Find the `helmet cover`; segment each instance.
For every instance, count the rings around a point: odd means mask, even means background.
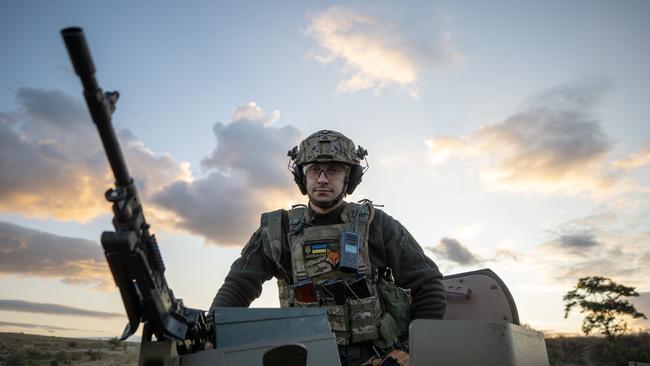
[[[301,142],[299,146],[296,146],[288,152],[288,156],[293,160],[293,165],[291,168],[295,181],[298,185],[302,193],[306,194],[306,189],[304,179],[303,168],[306,164],[336,162],[343,163],[351,167],[350,175],[347,184],[346,194],[351,194],[360,182],[363,174],[363,169],[360,164],[360,160],[364,158],[367,154],[366,150],[360,146],[356,147],[353,141],[342,134],[338,132],[330,130],[321,130],[314,133]]]
[[[296,166],[302,166],[313,163],[338,162],[353,165],[358,165],[360,161],[353,141],[342,134],[331,130],[321,130],[311,135],[301,142],[295,162]]]

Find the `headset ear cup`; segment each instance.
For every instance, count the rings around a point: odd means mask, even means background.
[[[304,175],[302,171],[302,168],[298,166],[299,167],[294,167],[292,171],[291,171],[294,177],[294,180],[302,194],[305,195],[307,194],[307,189],[305,185]]]
[[[363,168],[359,165],[352,165],[351,168],[349,181],[346,192],[347,194],[351,194],[353,193],[355,189],[362,180],[363,172]]]

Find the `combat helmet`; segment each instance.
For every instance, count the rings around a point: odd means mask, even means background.
[[[346,186],[345,193],[352,194],[362,179],[364,173],[367,168],[367,162],[365,168],[360,165],[360,161],[368,154],[366,149],[360,146],[356,147],[353,141],[344,135],[338,132],[330,130],[321,130],[314,133],[301,142],[299,146],[295,146],[287,153],[291,159],[289,168],[293,175],[295,181],[303,195],[307,194],[307,191],[303,169],[305,165],[313,163],[319,163],[336,162],[345,164],[350,166],[350,173],[346,180]]]

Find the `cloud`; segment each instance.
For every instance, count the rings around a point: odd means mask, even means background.
[[[264,212],[264,204],[259,199],[258,192],[244,179],[240,177],[226,176],[216,172],[190,183],[186,182],[177,182],[164,189],[153,197],[155,204],[172,212],[175,216],[174,226],[204,237],[209,242],[228,245],[243,245],[247,235],[254,231],[259,222],[259,214]]]
[[[130,172],[134,178],[138,187],[139,193],[147,199],[152,194],[172,183],[178,181],[191,181],[193,176],[190,170],[190,164],[187,162],[180,162],[167,153],[156,154],[149,149],[128,130],[124,129],[118,131],[118,135]]]
[[[484,230],[484,224],[481,222],[477,222],[472,224],[459,226],[453,230],[452,235],[453,237],[464,241],[469,240],[473,240],[479,237],[479,236]]]
[[[585,234],[562,235],[559,240],[563,247],[575,249],[590,249],[599,245],[593,234]]]
[[[593,249],[600,246],[601,244],[597,239],[594,233],[588,232],[583,232],[579,233],[571,233],[561,234],[555,239],[543,244],[549,251],[560,251],[578,256],[582,256],[589,252]]]
[[[233,112],[231,120],[232,122],[245,120],[253,122],[261,123],[265,125],[269,125],[275,123],[280,117],[280,112],[277,110],[273,111],[271,115],[266,115],[260,107],[258,107],[256,103],[252,101],[245,105],[237,107]]]
[[[203,175],[193,176],[189,163],[178,161],[169,154],[156,154],[128,130],[120,129],[117,133],[125,159],[145,206],[150,223],[185,230],[205,237],[209,242],[240,245],[257,226],[260,212],[288,206],[299,198],[287,168],[287,151],[300,140],[301,133],[292,126],[274,127],[280,115],[277,110],[267,115],[254,101],[234,109],[231,124],[216,123],[213,128],[217,143],[216,149],[202,160]],[[17,111],[0,113],[0,192],[0,211],[40,217],[50,216],[59,219],[86,222],[101,214],[110,214],[110,207],[104,198],[104,191],[114,183],[97,131],[82,102],[56,90],[22,88],[17,93]]]
[[[629,301],[635,306],[636,310],[644,314],[648,318],[650,318],[650,292],[640,292],[638,297],[629,298]],[[646,319],[630,319],[628,322],[631,328],[636,328],[645,329],[646,333],[650,328],[650,322]]]
[[[494,262],[498,262],[502,263],[507,261],[514,262],[519,262],[522,258],[521,254],[512,249],[504,248],[496,248],[494,251],[494,256],[490,260]]]
[[[501,122],[487,125],[466,136],[459,137],[441,136],[426,140],[429,151],[428,160],[432,163],[441,163],[454,156],[464,157],[477,162],[482,179],[489,185],[496,188],[523,191],[579,193],[583,192],[600,193],[612,190],[620,181],[607,162],[606,158],[611,149],[611,142],[600,126],[600,122],[594,115],[593,109],[600,103],[604,95],[611,87],[609,79],[602,77],[590,77],[555,87],[524,102],[519,110]]]
[[[593,257],[588,257],[580,261],[574,262],[570,266],[566,266],[562,272],[557,273],[555,278],[558,280],[566,279],[575,281],[579,278],[588,276],[601,275],[618,280],[625,283],[625,279],[628,279],[634,275],[637,270],[631,266],[618,262],[625,257],[621,253],[617,257],[619,258]]]
[[[650,165],[650,143],[649,143],[638,151],[640,152],[630,154],[627,158],[615,161],[611,164],[616,168],[621,169],[626,172],[637,169],[645,167]]]
[[[287,126],[280,128],[270,126],[263,123],[269,118],[261,118],[257,120],[243,119],[234,119],[243,117],[235,112],[232,124],[216,123],[212,128],[217,141],[217,147],[210,155],[201,161],[201,166],[208,170],[215,169],[223,174],[242,174],[248,185],[252,185],[261,188],[265,187],[286,188],[288,182],[287,159],[287,151],[300,141],[300,132],[292,126]]]
[[[536,259],[530,264],[537,267],[548,281],[563,284],[571,284],[581,277],[597,275],[607,277],[629,286],[647,286],[647,279],[650,275],[650,268],[646,265],[650,255],[650,233],[646,225],[630,227],[630,222],[637,222],[638,218],[630,212],[621,212],[617,215],[605,212],[567,221],[559,226],[558,230],[552,231],[554,238],[539,245],[529,254]],[[647,224],[647,213],[640,213],[645,218]]]
[[[50,332],[57,331],[79,331],[84,329],[70,328],[62,327],[46,325],[26,323],[8,322],[4,321],[0,321],[0,326],[5,327],[13,327],[33,329],[43,329]],[[96,331],[102,333],[107,333],[102,331]]]
[[[620,215],[613,212],[605,211],[594,214],[569,220],[564,222],[560,225],[560,229],[564,231],[578,231],[584,228],[588,228],[607,227],[612,225],[620,220]]]
[[[449,30],[433,36],[427,29],[408,30],[408,21],[401,22],[396,19],[384,19],[363,14],[353,9],[333,6],[311,17],[306,33],[314,39],[322,49],[313,58],[326,65],[337,60],[342,60],[344,79],[338,83],[338,90],[348,92],[371,89],[378,93],[386,86],[397,85],[413,97],[418,98],[418,79],[424,70],[438,65],[463,59],[462,54],[454,49]]]
[[[463,265],[468,265],[477,264],[480,262],[479,258],[457,240],[452,238],[445,238],[441,239],[436,247],[428,248],[436,254],[450,261]]]
[[[60,279],[65,283],[73,285],[92,285],[97,288],[108,289],[115,287],[101,248],[97,243],[84,239],[60,236],[31,229],[0,221],[0,275],[13,275],[32,276],[56,279]]]
[[[112,318],[117,317],[122,318],[126,316],[124,314],[105,312],[94,311],[57,304],[45,303],[38,303],[19,300],[6,300],[0,299],[0,311],[10,311],[47,314],[90,317],[105,318]]]
[[[51,215],[65,219],[78,219],[87,220],[89,216],[106,206],[101,200],[104,188],[97,184],[98,181],[109,182],[101,168],[105,168],[105,163],[94,165],[98,160],[97,149],[88,149],[92,125],[84,126],[82,122],[87,120],[82,113],[81,104],[59,91],[45,91],[36,89],[22,88],[17,91],[19,110],[10,123],[6,120],[0,120],[0,169],[3,173],[0,177],[0,211],[18,212],[30,215]],[[49,108],[51,117],[46,113]]]
[[[74,98],[60,91],[29,88],[19,88],[16,94],[17,110],[13,113],[0,113],[0,172],[0,212],[13,212],[30,216],[51,217],[67,220],[87,221],[100,214],[109,212],[108,206],[103,197],[104,191],[114,183],[96,130],[82,101]],[[123,151],[143,197],[167,184],[180,179],[190,180],[189,165],[177,162],[168,155],[157,156],[147,149],[127,130],[118,131],[122,144]]]
[[[640,263],[650,263],[650,251],[648,251],[640,257],[639,260]]]
[[[213,129],[217,142],[215,150],[200,162],[207,175],[190,181],[178,181],[166,187],[151,197],[154,204],[172,213],[174,226],[204,237],[209,242],[224,245],[234,245],[241,246],[250,235],[259,225],[259,215],[263,212],[282,207],[287,207],[300,197],[290,174],[287,170],[287,151],[299,142],[301,133],[293,126],[275,127],[268,122],[275,117],[265,115],[261,109],[252,102],[236,109],[229,124],[216,123]]]

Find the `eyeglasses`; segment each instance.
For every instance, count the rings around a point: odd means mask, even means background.
[[[344,176],[347,172],[347,167],[345,164],[335,163],[324,163],[322,164],[310,164],[304,168],[304,174],[308,177],[314,179],[319,178],[321,173],[325,172],[326,177],[329,179],[335,179]]]

